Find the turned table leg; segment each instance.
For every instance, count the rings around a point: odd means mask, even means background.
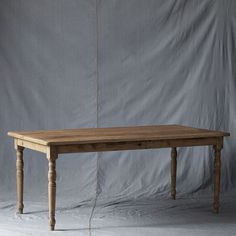
[[[55,219],[55,215],[56,197],[56,164],[57,154],[50,152],[47,154],[48,162],[48,197],[49,215],[49,226],[50,230],[54,230],[56,221]]]
[[[215,152],[214,165],[214,197],[213,208],[215,213],[218,213],[219,211],[219,207],[220,205],[219,200],[220,190],[220,186],[221,168],[221,153],[222,145],[215,145],[214,148]]]
[[[24,173],[24,167],[23,156],[23,152],[24,148],[20,146],[17,145],[16,148],[16,176],[17,188],[18,204],[18,208],[17,213],[22,214],[23,214],[23,207],[24,209],[23,200],[23,191]]]
[[[176,197],[176,177],[177,161],[177,151],[175,147],[174,146],[171,150],[171,195],[174,200]]]

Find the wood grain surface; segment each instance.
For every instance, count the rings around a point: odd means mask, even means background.
[[[92,143],[115,142],[141,141],[150,140],[168,140],[179,139],[202,138],[221,137],[225,136],[229,136],[229,133],[225,132],[202,129],[178,125],[152,125],[150,126],[119,127],[105,128],[90,128],[76,129],[54,130],[23,131],[17,132],[9,132],[8,135],[18,139],[32,142],[38,144],[46,145],[48,146],[52,145],[73,144]]]

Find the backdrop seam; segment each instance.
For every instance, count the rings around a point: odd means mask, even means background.
[[[98,129],[99,125],[99,114],[98,116],[99,110],[99,24],[98,5],[98,1],[100,0],[95,0],[95,8],[96,26],[96,126]],[[92,227],[92,220],[97,202],[98,197],[99,193],[98,172],[99,174],[99,154],[100,153],[96,152],[96,183],[95,196],[94,203],[92,207],[91,213],[89,219],[89,230],[90,236],[92,235],[91,229]]]

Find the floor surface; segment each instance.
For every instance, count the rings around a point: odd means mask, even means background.
[[[98,204],[95,208],[91,218],[92,206],[80,206],[62,199],[58,199],[56,215],[56,231],[52,232],[48,231],[48,214],[46,201],[37,202],[31,201],[25,201],[25,212],[22,216],[15,213],[16,205],[15,201],[3,200],[0,203],[0,236],[14,235],[18,236],[23,235],[59,235],[104,236],[152,236],[156,235],[167,236],[187,236],[204,235],[209,236],[236,235],[236,193],[221,195],[221,209],[219,215],[212,213],[212,198],[208,195],[191,195],[180,197],[176,200],[172,200],[166,197],[158,197],[158,199],[130,201],[120,203],[104,204]]]

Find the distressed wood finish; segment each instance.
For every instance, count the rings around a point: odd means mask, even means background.
[[[17,139],[15,139],[15,141],[16,145],[26,148],[37,151],[44,153],[47,153],[47,147],[44,145],[39,144],[30,142],[30,141],[23,140]]]
[[[46,154],[48,161],[48,196],[49,218],[49,226],[50,230],[54,230],[56,221],[55,218],[56,196],[56,161],[58,154],[67,153],[95,152],[106,151],[136,150],[141,149],[166,148],[171,148],[171,196],[175,200],[176,194],[177,147],[185,147],[210,145],[214,146],[215,151],[214,172],[214,198],[213,207],[215,212],[219,212],[220,177],[220,152],[223,147],[223,136],[229,136],[229,133],[218,131],[207,130],[178,125],[158,125],[153,126],[120,127],[110,128],[95,128],[79,129],[57,130],[26,131],[16,132],[9,132],[8,135],[14,138],[17,155],[16,167],[17,171],[18,212],[23,213],[23,149],[26,148],[41,152]]]
[[[177,162],[177,150],[174,146],[171,150],[171,195],[174,200],[176,199],[176,178]]]
[[[17,187],[18,205],[18,211],[16,211],[20,214],[23,214],[23,207],[24,209],[23,200],[23,190],[24,180],[23,182],[24,176],[24,169],[23,152],[24,148],[20,146],[16,146],[16,177]]]
[[[47,156],[48,162],[48,197],[49,215],[49,226],[50,230],[54,230],[56,221],[55,219],[55,215],[56,197],[56,160],[58,156],[56,152],[52,149],[54,148],[48,148]]]
[[[219,199],[220,193],[220,188],[221,170],[221,150],[223,147],[223,140],[222,142],[218,142],[214,147],[215,154],[214,163],[214,197],[213,208],[216,214],[217,213],[219,212],[220,203]]]
[[[79,144],[104,143],[110,143],[140,141],[163,140],[167,141],[172,140],[193,139],[200,138],[214,138],[218,137],[227,136],[228,133],[203,129],[194,128],[185,126],[177,125],[161,125],[157,126],[144,126],[126,127],[104,128],[77,129],[59,130],[51,130],[15,132],[9,132],[9,135],[20,140],[29,141],[33,143],[44,145],[60,145]]]
[[[213,145],[217,142],[217,138],[196,138],[194,139],[185,139],[183,142],[180,138],[180,140],[173,139],[175,140],[154,140],[148,141],[150,140],[138,141],[116,142],[93,143],[89,144],[79,144],[59,145],[55,146],[56,150],[57,150],[58,154],[69,153],[93,152],[118,151],[131,150],[147,149],[162,148],[166,148],[174,146],[182,147],[195,146]]]

